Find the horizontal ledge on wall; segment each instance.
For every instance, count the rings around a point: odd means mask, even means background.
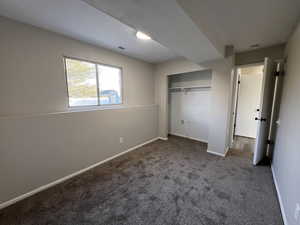
[[[151,104],[153,105],[133,105],[129,106],[129,105],[101,106],[81,107],[68,108],[70,109],[66,111],[49,112],[41,113],[26,114],[20,115],[14,115],[10,116],[8,115],[0,116],[0,120],[3,119],[18,119],[25,118],[38,117],[52,115],[67,114],[71,113],[90,112],[96,111],[111,110],[120,110],[125,109],[142,108],[153,107],[158,106],[155,104]]]

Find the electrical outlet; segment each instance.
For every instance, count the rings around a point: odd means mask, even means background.
[[[122,143],[124,142],[124,138],[122,137],[121,136],[119,140],[121,144]]]
[[[297,222],[299,220],[300,210],[300,204],[298,203],[297,203],[295,208],[294,217]]]

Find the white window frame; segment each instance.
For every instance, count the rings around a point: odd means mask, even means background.
[[[89,108],[96,107],[103,108],[117,106],[121,106],[124,104],[123,85],[123,69],[122,67],[108,64],[101,63],[94,61],[67,56],[63,56],[64,69],[66,85],[68,101],[68,108]],[[90,63],[94,64],[96,72],[97,101],[97,105],[86,105],[70,106],[70,100],[68,80],[68,74],[66,62],[67,59],[80,61],[83,62]],[[99,78],[98,65],[103,66],[105,66],[119,69],[120,71],[120,89],[121,87],[120,94],[120,98],[121,102],[117,104],[100,104],[100,95],[99,82]]]

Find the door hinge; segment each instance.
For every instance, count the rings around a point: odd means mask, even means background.
[[[274,72],[274,76],[284,76],[285,75],[285,71],[283,70],[281,71],[276,71]]]
[[[256,120],[263,122],[266,122],[268,120],[265,118],[261,118],[255,117],[255,121]]]
[[[273,141],[268,139],[267,142],[268,145],[273,145],[275,143]]]

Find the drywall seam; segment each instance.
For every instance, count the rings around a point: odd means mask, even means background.
[[[288,225],[288,223],[285,211],[283,204],[283,203],[280,192],[279,187],[275,174],[273,166],[271,164],[271,168],[273,179],[275,186],[279,202],[281,213],[283,219],[284,225]]]
[[[99,162],[83,169],[61,178],[50,183],[39,187],[31,191],[21,195],[17,197],[7,201],[0,204],[0,209],[2,209],[18,202],[33,195],[45,190],[56,185],[65,181],[81,174],[98,166],[113,159],[123,155],[138,148],[162,138],[158,137],[155,137],[157,138],[152,139],[141,144],[135,146],[113,156]]]

